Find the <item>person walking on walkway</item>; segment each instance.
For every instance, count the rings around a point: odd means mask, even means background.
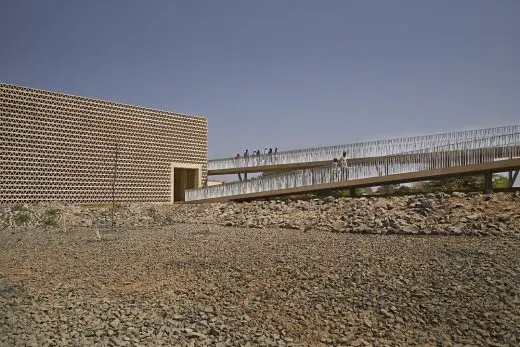
[[[347,153],[348,152],[344,151],[342,157],[340,157],[339,162],[339,167],[344,168],[348,167],[347,166]]]
[[[236,161],[236,166],[239,167],[239,162],[238,162],[240,158],[240,154],[238,152],[235,157],[235,159],[237,162]],[[240,173],[238,173],[239,182],[240,181],[242,181],[242,178]]]
[[[341,173],[341,180],[347,180],[347,175],[348,171],[347,166],[347,154],[345,150],[339,160],[338,163]]]
[[[248,166],[249,158],[249,152],[247,148],[245,152],[244,151],[245,166]],[[248,181],[247,180],[247,173],[244,173],[244,180]]]
[[[330,181],[333,182],[337,181],[338,177],[339,164],[337,158],[334,158],[331,164],[331,170]]]

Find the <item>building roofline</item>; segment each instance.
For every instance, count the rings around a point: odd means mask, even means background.
[[[149,107],[138,106],[125,103],[101,99],[89,97],[75,95],[61,92],[53,91],[46,90],[37,88],[33,88],[1,82],[0,83],[0,88],[5,86],[10,87],[20,88],[28,90],[48,93],[67,96],[81,99],[91,101],[104,102],[115,105],[120,106],[134,107],[135,108],[148,111],[164,112],[172,115],[186,117],[203,119],[208,121],[208,117],[181,113],[164,110],[157,109]]]

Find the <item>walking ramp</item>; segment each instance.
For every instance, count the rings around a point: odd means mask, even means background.
[[[463,138],[463,141],[405,152],[396,151],[392,154],[363,158],[351,164],[346,168],[326,167],[311,168],[257,178],[249,180],[227,183],[216,186],[186,190],[186,202],[202,202],[240,200],[314,192],[322,190],[341,189],[392,184],[425,180],[442,177],[466,175],[484,173],[512,171],[520,169],[520,130],[519,132],[496,135],[488,135],[484,137],[471,139]]]

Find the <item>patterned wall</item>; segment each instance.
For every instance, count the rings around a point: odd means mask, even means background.
[[[137,201],[170,202],[171,162],[203,165],[203,182],[207,178],[207,119],[115,103],[8,85],[0,83],[0,140],[1,178],[0,202],[30,202],[55,200],[88,203],[111,201],[115,158],[118,153],[116,189],[116,200],[124,202]]]

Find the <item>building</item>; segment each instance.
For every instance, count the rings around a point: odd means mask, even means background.
[[[112,195],[119,202],[169,202],[184,200],[184,189],[200,187],[207,178],[207,119],[145,108],[44,91],[4,84],[0,84],[0,176],[1,182],[0,203],[50,201],[64,201],[82,203],[100,203],[112,201]]]

